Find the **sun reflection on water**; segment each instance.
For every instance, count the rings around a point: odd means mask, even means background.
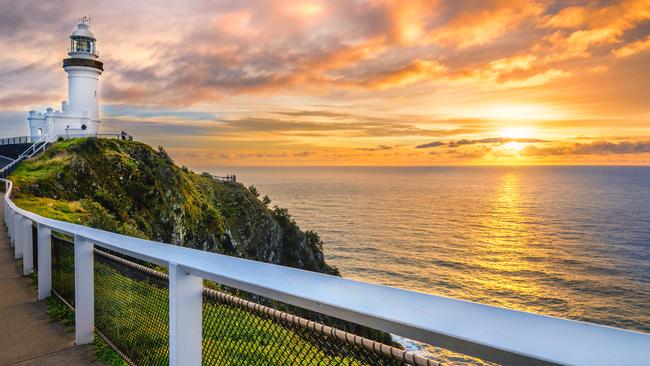
[[[650,311],[647,305],[650,300],[650,247],[648,240],[650,236],[650,170],[646,168],[618,168],[516,167],[470,168],[422,167],[424,168],[278,169],[276,181],[269,180],[271,170],[260,170],[251,182],[281,206],[287,206],[303,228],[314,229],[323,237],[327,260],[338,266],[345,277],[510,308],[650,332]],[[456,355],[446,355],[434,350],[448,364],[463,364]]]
[[[532,310],[521,306],[521,301],[514,302],[510,300],[513,293],[515,298],[529,297],[536,298],[542,290],[537,285],[535,281],[522,278],[522,274],[530,272],[537,272],[541,270],[539,262],[531,262],[528,258],[537,258],[543,255],[538,249],[534,240],[535,235],[530,225],[531,219],[528,211],[533,207],[527,204],[527,199],[522,192],[522,180],[519,171],[511,171],[502,175],[485,213],[482,225],[485,230],[481,245],[476,247],[476,255],[472,256],[474,263],[483,275],[477,277],[476,284],[485,291],[493,294],[497,305],[519,308],[523,310]],[[507,293],[512,295],[507,297],[500,296]]]

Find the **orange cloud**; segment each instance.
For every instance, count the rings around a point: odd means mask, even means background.
[[[443,74],[448,68],[436,61],[426,60],[415,60],[408,65],[395,71],[391,71],[373,76],[371,80],[366,81],[362,85],[372,88],[383,89],[395,87],[399,87],[426,80],[427,80]]]
[[[389,39],[397,44],[408,45],[412,45],[422,42],[423,38],[429,31],[427,23],[430,19],[434,18],[436,14],[439,1],[433,0],[414,0],[412,1],[400,1],[388,2],[386,5],[386,13],[389,24]]]
[[[650,136],[647,102],[650,0],[581,2],[481,0],[457,1],[424,0],[404,1],[376,0],[304,0],[290,2],[275,0],[219,1],[188,0],[181,5],[151,0],[114,0],[110,3],[94,4],[93,24],[106,70],[102,76],[100,95],[107,121],[117,105],[152,110],[189,110],[202,116],[202,121],[192,120],[192,127],[177,114],[111,116],[122,120],[118,128],[161,139],[161,144],[208,149],[218,146],[230,156],[255,160],[254,149],[272,150],[263,159],[296,159],[295,152],[315,152],[300,159],[371,159],[366,154],[412,154],[394,145],[414,146],[431,137],[475,140],[498,135],[502,128],[538,123],[541,138],[557,141],[567,136],[591,136],[593,142],[616,134]],[[65,95],[65,77],[59,61],[66,57],[71,14],[86,12],[84,2],[62,0],[54,8],[37,0],[22,0],[19,5],[0,10],[0,43],[13,51],[0,54],[0,120],[16,120],[8,111],[25,110],[59,102]],[[457,161],[464,158],[444,151],[449,147],[440,147],[433,156],[418,149],[414,162]],[[465,156],[485,154],[482,159],[495,159],[504,152],[491,145],[492,151],[467,151]],[[313,147],[336,150],[329,154]],[[554,155],[571,160],[575,155]],[[26,90],[44,91],[41,96]]]
[[[543,26],[557,28],[577,28],[583,26],[587,22],[589,10],[585,7],[575,6],[571,6],[561,10],[556,14],[548,18],[543,24]]]
[[[618,58],[624,58],[629,57],[635,55],[639,53],[650,51],[650,35],[646,37],[646,38],[624,46],[620,48],[613,50],[614,55]]]
[[[549,17],[543,25],[553,28],[566,28],[574,30],[568,32],[561,30],[545,37],[545,41],[551,45],[552,52],[544,58],[548,61],[556,61],[579,57],[586,57],[590,55],[590,49],[595,46],[606,44],[616,44],[622,42],[621,38],[625,31],[631,29],[650,18],[650,0],[629,0],[602,7],[573,7],[564,9],[555,15]],[[544,50],[544,45],[540,44],[537,48]]]
[[[489,68],[498,72],[511,72],[517,70],[526,70],[530,69],[532,65],[537,59],[536,55],[528,54],[522,55],[517,55],[510,57],[506,57],[495,60],[488,63]]]
[[[624,141],[620,142],[598,141],[588,143],[578,143],[541,148],[533,146],[528,146],[522,150],[522,155],[527,156],[541,156],[564,155],[594,155],[643,154],[650,153],[650,141]]]
[[[532,19],[542,13],[543,8],[539,3],[532,1],[500,1],[478,1],[462,2],[463,8],[449,21],[439,28],[434,28],[428,36],[431,41],[460,48],[484,44],[504,35],[509,31],[520,25],[528,19]],[[460,7],[461,2],[455,5]]]

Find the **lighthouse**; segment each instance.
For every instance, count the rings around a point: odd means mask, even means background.
[[[55,141],[60,138],[82,137],[96,135],[99,129],[99,77],[103,71],[103,64],[99,59],[97,48],[97,39],[90,30],[89,17],[82,17],[70,37],[69,57],[63,60],[63,68],[68,76],[68,100],[62,102],[61,109],[56,111],[52,108],[48,108],[44,113],[39,113],[33,110],[29,112],[28,118],[30,134],[33,140],[47,134],[48,141]]]

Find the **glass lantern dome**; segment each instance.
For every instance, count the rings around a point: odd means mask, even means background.
[[[98,54],[96,44],[97,42],[95,37],[89,29],[88,23],[83,22],[77,25],[77,29],[72,33],[70,37],[71,41],[71,45],[69,54],[72,56],[90,57],[97,58]]]

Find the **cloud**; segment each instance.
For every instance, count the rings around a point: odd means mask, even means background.
[[[102,107],[102,112],[109,117],[126,117],[146,119],[155,118],[161,118],[172,117],[177,119],[194,120],[212,120],[216,119],[215,113],[206,112],[183,110],[169,110],[157,108],[123,105],[109,105]]]
[[[647,111],[650,10],[647,0],[581,2],[486,0],[455,1],[425,0],[402,1],[374,0],[370,1],[312,0],[289,3],[277,0],[218,1],[188,0],[182,4],[147,0],[118,0],[90,4],[81,0],[65,0],[54,3],[33,0],[0,0],[0,45],[11,52],[0,52],[0,113],[55,106],[66,97],[66,76],[61,67],[77,15],[93,11],[93,30],[99,39],[99,50],[106,69],[99,82],[104,130],[127,130],[157,143],[183,148],[222,149],[236,158],[238,149],[252,158],[253,150],[281,150],[274,159],[291,159],[320,148],[347,149],[336,156],[375,156],[357,148],[376,150],[392,146],[386,153],[406,153],[394,144],[418,145],[408,152],[418,156],[460,159],[467,155],[487,153],[492,159],[501,150],[498,145],[513,142],[536,144],[535,149],[566,148],[567,144],[531,139],[481,138],[496,135],[506,126],[531,124],[541,136],[640,136],[649,135]],[[501,106],[511,111],[507,121],[496,117]],[[541,107],[519,112],[517,106],[530,104]],[[570,153],[580,150],[568,144]]]
[[[612,51],[617,58],[624,58],[628,57],[644,52],[650,51],[650,35],[644,39],[628,44],[620,48],[616,49]]]
[[[438,141],[434,141],[429,143],[418,145],[415,147],[419,149],[427,148],[431,148],[441,146],[443,146],[447,144],[444,142]]]
[[[472,139],[463,139],[455,141],[446,142],[440,141],[435,141],[428,143],[415,146],[416,149],[433,148],[443,146],[447,146],[451,149],[448,151],[453,151],[454,148],[456,148],[467,145],[485,144],[502,145],[510,142],[527,143],[535,143],[550,142],[545,140],[534,138],[511,138],[498,137],[494,138]]]
[[[476,128],[440,129],[432,128],[424,128],[408,123],[387,119],[378,119],[358,116],[352,121],[341,121],[337,120],[329,121],[297,120],[292,120],[264,117],[247,117],[224,120],[218,122],[225,133],[231,132],[252,133],[258,132],[281,134],[289,134],[295,136],[327,136],[331,135],[344,136],[392,137],[407,136],[437,136],[437,137],[458,135],[478,132],[483,130]]]
[[[10,109],[16,107],[21,107],[27,105],[42,104],[57,97],[58,95],[53,93],[38,91],[26,92],[1,96],[0,97],[0,108],[5,108]]]
[[[151,0],[138,1],[116,0],[109,5],[99,4],[93,7],[93,26],[106,67],[101,93],[103,100],[111,103],[156,106],[187,106],[220,101],[233,96],[282,93],[338,97],[343,94],[397,89],[427,82],[433,89],[441,83],[492,83],[507,88],[528,88],[581,74],[587,69],[569,60],[591,56],[596,48],[603,47],[620,57],[647,50],[644,41],[629,42],[625,35],[641,26],[650,18],[647,1],[606,2],[584,5],[529,1],[479,1],[449,2],[418,0],[405,2],[383,0],[366,2],[332,1],[313,1],[289,4],[279,0],[209,2],[190,0],[184,6],[174,7]],[[15,88],[33,87],[60,74],[59,60],[64,57],[68,34],[72,28],[69,14],[86,12],[88,3],[78,0],[61,1],[55,5],[35,0],[16,2],[2,0],[0,16],[0,42],[13,52],[0,55],[0,64],[13,65],[17,59],[35,65],[40,69],[15,70],[20,76]]]
[[[389,150],[394,148],[394,146],[384,145],[378,145],[378,146],[370,148],[356,148],[356,150],[369,151],[374,151]]]
[[[315,154],[315,152],[309,151],[300,151],[302,152],[297,152],[292,155],[295,157],[307,157]]]
[[[349,118],[354,116],[348,113],[337,112],[322,110],[314,110],[310,111],[305,110],[301,111],[280,111],[274,113],[281,115],[295,117],[315,117],[336,118]]]
[[[511,142],[527,143],[544,142],[548,142],[542,139],[534,138],[511,138],[497,137],[495,138],[486,138],[475,140],[462,140],[455,143],[450,143],[450,147],[453,147],[454,144],[458,145],[477,144],[503,144]]]
[[[383,89],[403,86],[425,80],[430,79],[443,74],[447,69],[447,67],[434,60],[414,60],[408,65],[396,70],[390,70],[371,76],[365,80],[361,81],[360,85],[376,89]]]
[[[469,1],[465,2],[447,2],[443,4],[438,4],[443,21],[441,26],[432,28],[429,36],[432,41],[450,45],[460,48],[484,44],[495,40],[522,24],[527,20],[539,15],[543,12],[542,6],[536,2],[530,1]]]
[[[447,151],[452,157],[460,159],[468,159],[473,160],[482,158],[489,154],[493,150],[485,145],[480,147],[476,147],[468,149],[452,149]]]
[[[597,141],[590,143],[577,143],[573,144],[539,148],[535,146],[528,146],[521,151],[521,155],[528,156],[547,156],[570,155],[598,155],[631,154],[650,153],[650,141],[623,141],[618,143],[614,143],[606,141]]]

